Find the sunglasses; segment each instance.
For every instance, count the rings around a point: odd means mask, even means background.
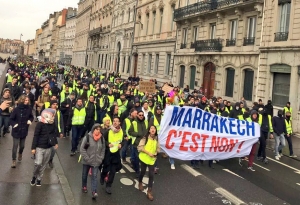
[[[139,115],[137,115],[143,117],[145,115],[141,114]]]

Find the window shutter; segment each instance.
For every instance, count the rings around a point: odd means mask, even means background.
[[[229,97],[233,97],[234,83],[235,70],[232,68],[228,68],[227,71],[226,86],[225,95]]]

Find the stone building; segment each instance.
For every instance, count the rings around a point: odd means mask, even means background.
[[[92,0],[80,0],[78,4],[78,10],[76,18],[76,32],[75,36],[72,60],[71,64],[76,66],[80,66],[83,67],[87,65],[87,59],[88,61],[87,54],[87,49],[88,35],[90,24],[90,19],[92,4]]]
[[[35,52],[35,40],[33,39],[31,40],[27,40],[24,45],[24,55],[31,56],[33,57]]]
[[[137,8],[135,28],[133,48],[132,52],[134,56],[133,57],[132,70],[131,74],[134,76],[139,76],[144,79],[155,79],[160,83],[170,81],[173,74],[173,61],[175,49],[176,37],[176,26],[173,20],[173,14],[176,7],[178,7],[179,2],[175,0],[155,0],[153,1],[139,0],[137,4]]]
[[[174,19],[177,25],[177,32],[176,51],[174,63],[174,73],[172,77],[175,84],[182,87],[189,85],[190,89],[201,88],[206,96],[210,97],[215,96],[221,96],[232,101],[238,101],[242,97],[249,101],[252,101],[257,98],[256,93],[257,87],[255,83],[258,77],[259,57],[259,48],[261,41],[261,35],[263,19],[263,12],[264,0],[247,0],[223,1],[211,0],[207,1],[185,0],[180,0],[178,4],[181,5],[174,11]]]
[[[67,64],[70,64],[72,60],[73,51],[76,31],[76,18],[77,10],[75,7],[72,11],[70,10],[69,10],[67,15],[65,32],[64,49],[64,57],[63,62]]]
[[[99,68],[105,70],[110,68],[113,64],[113,58],[110,54],[110,48],[111,50],[110,44],[111,40],[110,36],[112,20],[114,1],[108,0],[94,0],[92,6],[92,12],[90,21],[91,21],[89,34],[88,49],[88,67],[95,68]]]

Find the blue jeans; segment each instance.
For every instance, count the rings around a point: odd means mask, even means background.
[[[87,187],[87,180],[89,169],[91,168],[92,175],[91,178],[91,186],[92,192],[97,192],[97,176],[99,168],[100,167],[94,167],[89,165],[83,164],[82,179],[82,188],[85,187]]]
[[[279,153],[285,145],[285,140],[284,133],[283,133],[279,135],[278,136],[275,132],[274,134],[275,142],[275,156],[279,155]]]
[[[101,124],[103,123],[103,118],[104,118],[106,114],[106,110],[99,110],[97,113],[97,122]]]
[[[122,159],[125,159],[126,157],[126,155],[128,147],[130,148],[132,154],[133,150],[132,149],[132,139],[127,140],[129,141],[125,140],[124,143],[124,147],[123,145],[121,153]],[[131,158],[132,160],[132,157]]]
[[[292,156],[294,154],[293,151],[292,138],[291,134],[289,137],[285,136],[286,141],[287,140],[289,147],[290,156]]]
[[[137,174],[138,172],[139,174],[139,156],[138,156],[139,154],[137,149],[138,148],[133,146],[132,153],[132,160],[133,168]]]
[[[170,156],[169,161],[171,165],[173,164],[174,166],[175,161],[174,163],[174,158],[171,158]]]
[[[83,125],[72,125],[72,147],[71,152],[75,152],[77,149],[81,135],[84,130],[84,129]]]
[[[4,136],[7,131],[9,127],[9,124],[10,116],[8,116],[0,115],[0,128],[1,130],[2,126],[4,126],[3,133]]]

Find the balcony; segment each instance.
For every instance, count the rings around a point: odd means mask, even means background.
[[[217,39],[201,40],[195,41],[195,52],[206,52],[204,51],[210,52],[214,52],[216,51],[221,52],[222,50],[222,43],[223,39],[219,39],[221,38]]]
[[[102,27],[100,27],[95,29],[94,29],[90,31],[89,30],[89,35],[90,37],[96,35],[100,34],[101,31],[102,33]]]
[[[226,47],[235,46],[236,44],[236,39],[226,39]]]
[[[286,32],[277,32],[276,34],[275,32],[275,37],[274,41],[276,42],[281,41],[287,41],[288,39],[288,34],[290,33]]]
[[[185,43],[181,43],[180,48],[181,49],[185,49],[186,48],[186,44]]]
[[[264,0],[206,0],[208,1],[203,1],[183,7],[179,8],[174,11],[174,21],[177,21],[187,17],[204,15],[210,12],[219,11],[232,8],[241,7],[243,8],[248,7],[252,4],[254,7],[255,3],[264,3]]]
[[[255,41],[255,37],[247,37],[249,38],[244,38],[244,41],[243,46],[252,45],[254,45]]]

